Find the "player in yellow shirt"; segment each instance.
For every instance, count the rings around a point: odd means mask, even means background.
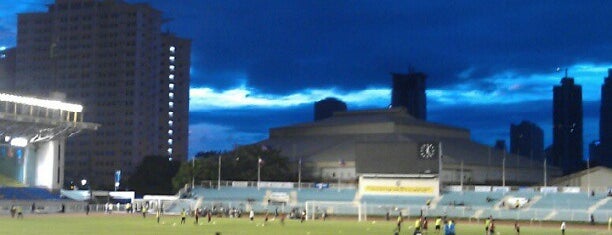
[[[440,234],[439,233],[441,229],[441,223],[442,219],[441,217],[437,217],[437,219],[435,221],[435,228],[436,234]]]
[[[421,227],[422,217],[420,217],[416,219],[415,222],[415,235],[416,233],[421,231]]]

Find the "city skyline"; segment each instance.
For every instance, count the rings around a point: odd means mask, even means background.
[[[612,24],[605,20],[610,8],[603,2],[576,3],[568,2],[539,2],[491,3],[486,1],[463,4],[440,2],[417,3],[329,2],[230,2],[184,1],[179,5],[163,1],[126,1],[149,3],[171,20],[162,27],[193,40],[190,133],[190,157],[199,151],[230,149],[236,144],[252,143],[267,138],[269,128],[311,121],[314,102],[329,97],[335,97],[347,103],[348,110],[355,110],[387,107],[391,98],[391,73],[405,73],[411,68],[427,74],[427,120],[470,129],[474,140],[492,146],[497,139],[505,139],[508,144],[510,124],[528,120],[543,128],[546,147],[552,144],[552,89],[564,75],[555,68],[568,69],[569,73],[583,89],[584,125],[584,143],[599,139],[599,116],[601,85],[612,63],[607,58],[611,51],[606,40],[612,33],[604,31]],[[47,1],[29,1],[0,2],[0,46],[15,47],[16,13],[44,10]]]

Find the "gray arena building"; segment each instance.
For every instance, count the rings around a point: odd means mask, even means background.
[[[525,157],[512,154],[472,141],[469,130],[420,120],[411,116],[402,108],[338,112],[332,117],[314,122],[274,128],[269,131],[269,138],[259,143],[280,150],[282,155],[286,156],[293,162],[302,162],[302,176],[311,180],[354,182],[362,175],[412,175],[431,176],[437,179],[441,162],[442,166],[442,181],[439,185],[523,185],[543,185],[545,174],[548,179],[561,175],[560,169],[552,167],[544,167],[544,162],[531,160]]]

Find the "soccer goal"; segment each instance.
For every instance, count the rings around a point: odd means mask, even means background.
[[[306,201],[305,206],[307,217],[307,219],[312,220],[321,219],[332,216],[337,217],[351,218],[355,218],[359,221],[367,221],[367,212],[365,206],[358,202],[350,202],[328,201]]]

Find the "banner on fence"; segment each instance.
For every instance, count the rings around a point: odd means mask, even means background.
[[[258,182],[258,187],[263,188],[293,188],[294,186],[292,182],[278,182],[260,181],[262,182]]]
[[[540,192],[545,193],[556,193],[558,192],[558,188],[556,187],[541,187],[540,190]]]
[[[380,193],[412,193],[425,194],[429,194],[434,192],[434,187],[420,186],[383,186],[367,185],[369,186],[365,186],[365,192]]]
[[[462,186],[458,185],[451,185],[446,187],[446,191],[453,192],[461,192],[462,190]]]
[[[580,187],[563,187],[562,190],[563,193],[580,193]]]
[[[248,182],[246,181],[232,181],[232,187],[238,187],[242,188],[244,187],[248,187]]]
[[[474,191],[477,192],[490,192],[491,190],[491,186],[475,186],[475,187]]]
[[[494,186],[492,190],[494,192],[502,192],[506,193],[510,191],[510,187],[506,186]]]

